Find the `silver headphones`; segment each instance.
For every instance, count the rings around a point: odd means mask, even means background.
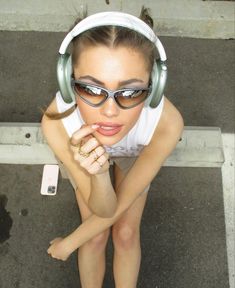
[[[71,55],[67,51],[68,47],[72,40],[74,38],[85,31],[101,26],[119,26],[128,28],[137,32],[143,35],[156,45],[160,58],[155,61],[151,75],[152,87],[152,92],[145,102],[145,106],[149,106],[153,108],[157,107],[162,98],[167,78],[166,54],[162,44],[151,28],[143,21],[132,15],[120,12],[102,12],[87,17],[80,22],[67,34],[62,43],[59,50],[59,57],[57,65],[57,77],[60,90],[63,100],[67,103],[72,103],[75,99],[75,95],[71,85],[72,68]]]

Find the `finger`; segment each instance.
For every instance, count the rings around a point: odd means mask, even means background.
[[[81,159],[80,165],[84,168],[88,169],[90,165],[92,165],[94,162],[95,161],[101,156],[105,153],[105,150],[102,146],[98,146],[97,148],[90,153],[89,157]],[[108,154],[106,153],[107,154],[107,158],[108,158]]]
[[[108,164],[108,168],[109,167],[109,163],[108,161],[109,157],[107,156],[110,156],[106,153],[107,154],[104,154],[97,159],[96,162],[98,163],[99,167],[100,168],[101,168],[107,164]]]
[[[96,160],[102,155],[106,152],[104,148],[102,146],[98,146],[97,148],[90,152],[89,158],[88,156],[86,159],[88,163],[90,163],[94,162]]]
[[[90,165],[87,169],[87,171],[91,174],[95,174],[100,171],[107,162],[108,166],[106,168],[110,167],[109,166],[109,161],[108,163],[109,155],[108,153],[104,153],[104,154],[92,163],[92,165]]]
[[[82,151],[86,153],[90,153],[93,150],[97,148],[100,144],[96,138],[94,137],[92,137],[92,138],[88,140],[85,144],[81,146]]]
[[[70,139],[70,144],[74,146],[78,144],[79,142],[80,144],[81,139],[82,139],[87,136],[93,133],[94,133],[94,132],[99,126],[100,125],[92,124],[94,125],[89,125],[83,126],[77,131],[74,133]]]
[[[99,157],[104,154],[106,153],[107,155],[108,157],[108,154],[106,152],[106,151],[103,146],[99,146],[94,150],[97,156]]]
[[[97,173],[101,168],[101,167],[98,162],[94,161],[92,165],[89,167],[88,172],[93,175]]]
[[[96,162],[98,162],[98,164],[102,167],[105,163],[105,162],[109,160],[104,156],[106,155],[103,155],[97,159]]]
[[[50,245],[51,245],[59,238],[56,238],[50,241]]]

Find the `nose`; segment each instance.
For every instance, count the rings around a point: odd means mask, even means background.
[[[102,115],[107,116],[105,117],[112,118],[118,116],[120,112],[120,108],[117,105],[114,99],[109,98],[101,107],[100,110]]]

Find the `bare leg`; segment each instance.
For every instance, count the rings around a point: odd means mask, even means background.
[[[109,235],[109,230],[107,230],[97,236],[89,241],[79,248],[78,253],[78,264],[81,284],[82,288],[102,288],[103,281],[105,272],[105,254],[106,246]],[[77,190],[76,195],[81,215],[83,221],[92,214],[91,213],[83,199]]]
[[[138,277],[141,260],[140,233],[140,224],[142,215],[145,205],[147,197],[147,193],[143,193],[133,204],[123,216],[113,225],[113,229],[112,233],[114,246],[114,263],[113,268],[114,272],[114,276],[116,288],[136,288]],[[121,171],[117,166],[115,169],[115,175],[116,185],[118,185],[124,176]]]

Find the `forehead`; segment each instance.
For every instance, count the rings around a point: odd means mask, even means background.
[[[140,78],[144,80],[149,78],[149,73],[148,64],[142,52],[133,49],[125,47],[118,47],[112,48],[104,46],[98,45],[100,46],[91,46],[84,49],[80,52],[79,58],[77,62],[74,66],[74,71],[75,77],[80,77],[86,75],[90,75],[103,82],[109,81],[111,77],[115,81],[125,80],[128,78]]]

